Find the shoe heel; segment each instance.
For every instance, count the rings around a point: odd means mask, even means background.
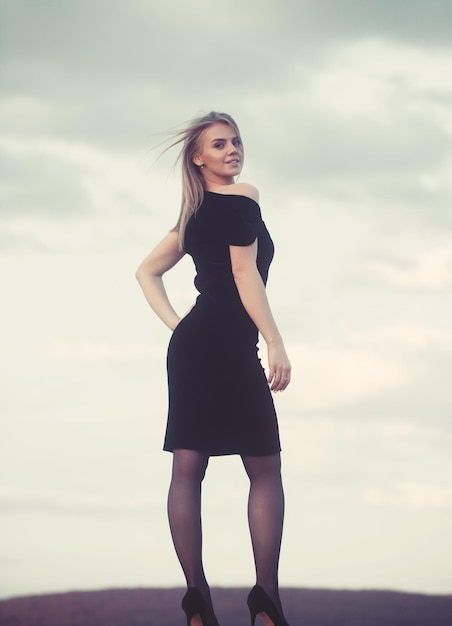
[[[218,622],[213,612],[213,608],[206,601],[197,587],[189,587],[182,600],[182,606],[187,618],[187,626],[218,626]]]
[[[187,622],[187,626],[198,626],[198,624],[202,623],[202,615],[205,609],[205,601],[202,595],[198,589],[194,587],[190,587],[187,591],[182,600],[182,608],[186,614]],[[195,622],[191,623],[194,617],[196,618]],[[200,619],[196,619],[198,615]]]
[[[251,626],[255,626],[255,623],[258,612],[256,608],[256,607],[253,596],[250,591],[250,593],[247,599],[247,603],[250,614],[251,624]]]
[[[271,599],[262,587],[256,585],[250,592],[247,599],[247,603],[250,611],[251,619],[251,626],[255,626],[255,620],[257,615],[261,614],[266,626],[289,626],[283,615],[279,612]]]

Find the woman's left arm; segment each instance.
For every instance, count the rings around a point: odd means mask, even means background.
[[[282,338],[272,314],[264,285],[256,264],[257,252],[257,238],[254,243],[248,246],[229,246],[233,276],[243,305],[267,343],[269,368],[268,381],[272,391],[281,391],[285,389],[290,381],[291,366],[287,356]]]
[[[179,250],[178,241],[178,233],[175,231],[170,231],[166,236],[141,263],[136,272],[136,277],[142,289],[146,299],[153,310],[170,329],[174,330],[180,319],[170,302],[164,286],[162,276],[173,267],[181,260],[186,252]]]

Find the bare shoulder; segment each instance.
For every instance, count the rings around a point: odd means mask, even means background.
[[[248,197],[254,200],[258,203],[259,201],[259,193],[258,189],[254,186],[248,183],[241,182],[228,185],[221,186],[217,185],[210,190],[216,193],[221,193],[225,195],[240,195]]]
[[[240,183],[236,183],[230,186],[232,193],[239,195],[243,195],[249,197],[259,203],[259,193],[258,189],[254,186],[248,183]]]

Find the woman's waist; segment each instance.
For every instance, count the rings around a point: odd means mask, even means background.
[[[205,311],[207,313],[213,313],[224,316],[228,318],[247,319],[251,320],[243,304],[237,291],[228,293],[218,293],[214,291],[202,291],[197,297],[195,306],[201,311]]]
[[[188,315],[197,320],[201,326],[204,326],[206,330],[210,327],[219,327],[224,330],[225,334],[232,334],[239,337],[248,338],[253,341],[257,340],[258,333],[257,328],[240,301],[218,299],[210,295],[200,294],[197,298],[194,306]]]

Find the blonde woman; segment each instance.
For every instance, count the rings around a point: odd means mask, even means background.
[[[284,391],[290,382],[290,363],[266,296],[265,285],[273,253],[273,244],[261,216],[258,191],[253,185],[234,182],[242,168],[244,152],[238,127],[228,114],[212,112],[189,123],[173,145],[181,144],[183,189],[182,208],[177,224],[140,264],[136,276],[150,306],[172,332],[167,356],[169,407],[164,449],[173,453],[173,468],[168,500],[169,523],[175,548],[189,588],[182,601],[188,626],[218,626],[202,562],[201,485],[211,455],[239,454],[250,480],[248,511],[257,580],[248,597],[252,625],[259,614],[268,626],[289,626],[284,618],[278,591],[278,566],[284,514],[284,498],[280,468],[280,444],[277,420],[271,392]],[[186,255],[192,256],[196,269],[195,285],[199,293],[193,308],[181,318],[170,303],[161,277]],[[269,371],[265,374],[257,354],[258,331],[267,343]]]

